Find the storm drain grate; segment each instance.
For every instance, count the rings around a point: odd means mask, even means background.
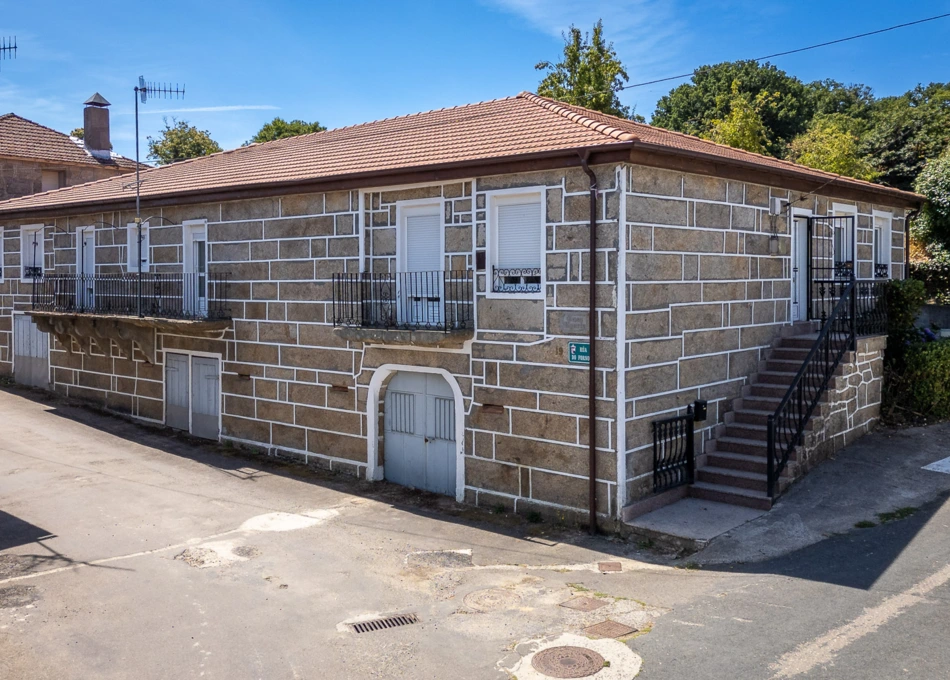
[[[419,623],[418,617],[414,614],[407,614],[405,615],[395,616],[355,623],[349,625],[354,632],[360,633],[372,632]]]

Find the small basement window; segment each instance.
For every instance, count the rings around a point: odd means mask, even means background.
[[[539,191],[513,194],[497,194],[491,197],[490,256],[492,267],[492,279],[491,292],[498,294],[506,294],[539,296],[543,294],[543,267],[544,241],[543,194]]]

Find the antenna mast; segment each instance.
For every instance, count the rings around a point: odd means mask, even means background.
[[[135,186],[136,192],[136,212],[135,223],[137,228],[138,244],[138,276],[137,307],[138,315],[142,317],[142,283],[141,279],[142,269],[142,222],[140,208],[140,185],[139,134],[139,102],[145,104],[149,98],[179,99],[184,97],[185,91],[184,85],[180,87],[176,84],[173,88],[170,84],[162,83],[146,82],[143,76],[139,76],[138,84],[134,89],[135,114],[136,174]]]
[[[0,38],[0,61],[7,58],[12,59],[16,58],[17,45],[15,36],[11,38],[5,37]]]

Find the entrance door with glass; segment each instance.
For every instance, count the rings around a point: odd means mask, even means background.
[[[203,317],[207,315],[208,308],[207,253],[207,229],[203,222],[201,225],[193,225],[187,230],[185,242],[184,275],[183,287],[185,311],[196,317]]]
[[[792,321],[803,321],[808,319],[808,279],[809,275],[808,266],[808,223],[806,217],[794,217],[792,225],[791,271]]]
[[[93,227],[77,230],[77,305],[80,310],[94,309],[95,291],[95,231]]]

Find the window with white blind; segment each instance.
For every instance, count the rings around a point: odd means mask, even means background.
[[[23,225],[21,229],[21,281],[30,282],[43,277],[45,249],[44,225]]]
[[[875,278],[889,278],[891,261],[891,222],[892,216],[888,213],[875,211],[873,217],[873,242],[874,274]]]
[[[543,296],[543,271],[544,235],[543,194],[539,192],[513,194],[497,194],[491,197],[491,221],[489,249],[491,262],[492,292],[498,294]]]
[[[130,274],[139,272],[138,265],[139,252],[138,243],[138,226],[132,222],[127,225],[127,270]],[[148,222],[143,222],[141,229],[141,236],[142,240],[141,247],[141,272],[149,272],[149,226]]]

